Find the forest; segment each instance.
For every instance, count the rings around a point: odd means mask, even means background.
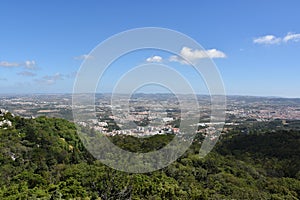
[[[77,134],[75,124],[64,119],[56,118],[39,117],[34,119],[27,119],[7,113],[0,116],[0,121],[6,120],[10,121],[11,125],[1,125],[0,130],[0,199],[100,199],[104,200],[113,199],[259,199],[300,199],[300,131],[294,130],[281,130],[255,129],[246,134],[235,130],[221,137],[213,151],[203,158],[199,158],[200,140],[195,140],[189,149],[177,161],[162,169],[154,172],[142,174],[127,173],[114,170],[106,166],[92,156],[85,148]],[[137,138],[129,136],[113,136],[109,138],[113,143],[124,149],[135,152],[147,152],[161,148],[173,139],[173,135],[158,135],[148,138]]]

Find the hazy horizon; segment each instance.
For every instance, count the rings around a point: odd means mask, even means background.
[[[73,95],[73,93],[64,92],[58,93],[52,93],[48,92],[50,93],[0,93],[0,96],[11,96],[18,95],[16,96],[37,95]],[[246,95],[240,94],[227,94],[224,96],[229,97],[245,97],[264,98],[273,98],[292,99],[300,99],[300,97],[293,97],[275,96],[264,96],[254,95],[250,95],[244,94]],[[148,93],[144,92],[146,93],[140,92],[142,93],[135,93],[132,95],[138,95],[142,94],[149,95],[164,95],[168,94],[172,95],[172,93],[158,93],[160,92],[155,93],[151,93],[151,92]],[[100,92],[96,92],[98,93],[90,93],[93,94],[97,95],[102,94],[109,95],[113,94],[113,93],[106,92],[102,93]],[[115,95],[127,95],[130,93],[114,93],[114,94]],[[200,94],[196,93],[195,95],[200,96],[211,96],[208,94]],[[190,94],[182,94],[180,93],[176,95],[192,95]],[[80,93],[83,94],[90,94],[88,93]],[[218,96],[217,94],[216,96]]]

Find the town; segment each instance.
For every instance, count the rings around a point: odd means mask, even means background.
[[[127,99],[129,108],[124,107],[125,103],[120,101],[111,106],[111,94],[95,94],[95,109],[96,119],[92,118],[78,122],[79,125],[91,128],[106,135],[130,135],[138,137],[145,137],[160,134],[181,134],[180,126],[180,122],[184,114],[181,110],[178,100],[174,95],[168,94],[134,94],[131,99]],[[263,122],[280,121],[280,125],[287,126],[289,121],[296,121],[300,120],[300,99],[291,99],[271,97],[233,96],[227,96],[226,120],[224,126],[223,133],[240,124],[247,123]],[[0,108],[7,110],[12,113],[27,118],[34,118],[40,116],[44,116],[62,118],[73,121],[72,108],[72,94],[38,94],[27,95],[4,95],[0,96]],[[210,135],[213,140],[215,130],[213,125],[210,121],[210,96],[206,95],[197,95],[200,112],[189,113],[190,116],[195,117],[199,116],[199,123],[193,125],[198,125],[197,132]],[[10,122],[1,122],[0,127],[4,124]],[[83,107],[80,109],[84,111],[88,109]]]

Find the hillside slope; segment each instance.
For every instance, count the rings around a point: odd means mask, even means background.
[[[85,149],[77,135],[75,125],[68,121],[62,119],[41,117],[34,119],[26,119],[19,117],[15,117],[9,113],[1,113],[0,118],[1,125],[0,130],[0,199],[134,199],[300,199],[300,132],[292,131],[281,131],[266,133],[257,133],[249,135],[234,135],[224,137],[218,144],[214,151],[201,160],[198,155],[199,144],[194,143],[184,155],[171,165],[161,170],[152,173],[142,174],[129,174],[110,169],[94,159]],[[125,149],[138,152],[160,148],[173,138],[169,135],[151,137],[143,140],[132,137],[116,137],[110,138],[114,143]]]

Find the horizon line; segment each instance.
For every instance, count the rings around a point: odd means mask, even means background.
[[[0,93],[0,96],[11,96],[15,95],[20,96],[25,95],[23,96],[32,95],[73,95],[74,93],[68,92],[41,92],[35,93],[37,92],[31,92],[33,93],[27,92],[29,93]],[[239,94],[226,94],[223,96],[228,97],[247,97],[266,98],[272,98],[291,99],[300,99],[300,97],[288,97],[269,95],[264,96],[262,95],[257,95]],[[136,94],[155,95],[160,95],[171,94],[173,93],[161,92],[141,92],[137,93],[133,93]],[[114,93],[109,92],[101,92],[91,93],[85,92],[87,93],[76,93],[77,94],[103,94],[110,95]],[[194,95],[201,96],[218,96],[221,94],[216,94],[212,95],[208,94],[203,94],[197,93]],[[178,95],[190,95],[192,94],[184,93],[178,93]],[[122,95],[126,95],[130,93],[117,93],[115,94]]]

